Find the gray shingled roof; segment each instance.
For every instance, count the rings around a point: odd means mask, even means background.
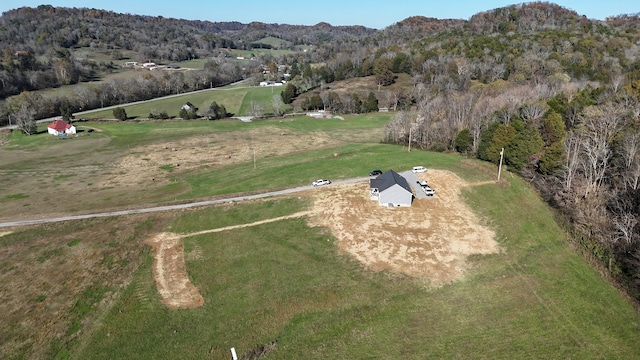
[[[390,170],[386,172],[373,179],[370,179],[370,188],[377,188],[379,192],[381,192],[394,185],[397,184],[412,194],[412,191],[406,179],[393,170]]]

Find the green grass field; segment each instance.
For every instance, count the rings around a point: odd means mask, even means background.
[[[178,117],[181,106],[188,102],[190,102],[202,111],[208,108],[214,101],[220,105],[226,106],[227,112],[236,116],[242,116],[253,115],[252,110],[256,105],[259,106],[261,114],[266,114],[273,113],[272,103],[271,101],[274,95],[279,95],[282,90],[281,87],[245,87],[219,88],[196,92],[189,93],[173,97],[157,99],[149,101],[139,104],[122,106],[130,119],[134,119],[138,118],[147,119],[152,110],[161,111],[166,111],[170,117]],[[87,119],[113,119],[113,110],[99,110],[82,114],[77,116]]]
[[[338,253],[333,238],[322,229],[307,227],[303,219],[288,220],[224,233],[204,235],[185,239],[185,252],[201,254],[186,263],[190,277],[205,298],[205,305],[199,309],[170,311],[160,305],[150,274],[150,260],[145,261],[121,299],[105,318],[105,322],[78,358],[228,358],[231,346],[241,354],[277,339],[278,345],[268,356],[273,359],[382,358],[471,358],[498,359],[533,358],[634,358],[640,351],[640,318],[630,305],[568,246],[560,229],[547,209],[520,179],[511,179],[507,189],[488,185],[464,192],[469,203],[495,227],[504,253],[473,258],[474,267],[465,280],[436,289],[427,288],[418,280],[393,274],[370,272],[346,256]],[[175,218],[170,230],[182,233],[258,220],[298,211],[307,205],[291,199],[198,211]],[[144,291],[146,300],[141,301],[139,291]]]
[[[187,274],[204,298],[204,307],[188,310],[170,310],[162,304],[153,279],[151,249],[143,243],[153,232],[187,233],[269,219],[310,209],[311,199],[303,195],[158,214],[143,214],[18,228],[10,235],[0,236],[0,274],[6,282],[0,284],[5,314],[0,344],[12,344],[14,351],[1,358],[27,358],[32,348],[44,345],[48,358],[99,359],[200,359],[229,359],[231,346],[241,355],[278,340],[268,359],[523,359],[633,359],[640,355],[640,316],[630,303],[575,252],[551,211],[524,180],[504,172],[505,186],[490,184],[465,188],[462,193],[467,204],[496,234],[502,253],[470,257],[470,266],[463,279],[439,288],[429,287],[425,281],[398,274],[371,271],[337,249],[337,241],[325,227],[309,227],[304,217],[184,238]],[[317,134],[342,141],[339,145],[263,158],[255,164],[247,162],[202,169],[174,179],[184,190],[177,195],[183,201],[216,195],[261,191],[308,184],[319,175],[335,180],[363,176],[374,168],[404,170],[419,164],[452,171],[469,182],[492,180],[496,166],[450,154],[432,153],[379,143],[382,129],[391,114],[370,114],[343,119],[315,120],[306,117],[248,123],[236,121],[198,121],[79,123],[100,128],[101,132],[72,141],[109,141],[99,153],[136,152],[135,147],[210,133],[255,133],[272,126],[298,136]],[[68,144],[48,137],[11,134],[8,151],[38,152],[47,160],[51,149]],[[58,324],[50,343],[35,344],[25,328],[32,321],[45,331]],[[29,200],[34,194],[27,190],[0,196],[0,204]],[[6,310],[20,292],[30,310],[23,313]],[[54,182],[79,181],[70,173],[51,175]],[[265,93],[241,93],[242,99],[267,97]],[[8,282],[23,277],[32,280],[18,286]],[[38,161],[24,161],[26,170],[37,168]],[[76,270],[78,262],[92,260],[86,269]],[[40,310],[51,318],[29,318]],[[159,201],[174,190],[157,191]],[[76,277],[77,293],[67,291]],[[6,184],[11,174],[4,173],[0,185]],[[86,196],[73,197],[79,207]]]

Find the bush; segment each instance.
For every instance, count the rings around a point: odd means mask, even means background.
[[[217,104],[214,100],[210,106],[206,115],[209,121],[210,120],[215,120],[224,118],[228,116],[226,109],[223,105],[221,105]]]
[[[193,109],[189,110],[182,108],[179,113],[180,118],[187,120],[193,119],[197,119],[199,117],[197,113],[197,109]]]
[[[149,118],[152,119],[160,119],[164,120],[165,119],[169,119],[169,115],[168,114],[165,110],[158,112],[154,110],[151,110],[153,111],[149,114]]]
[[[124,108],[120,107],[118,107],[113,109],[113,114],[114,118],[119,120],[121,121],[123,121],[127,120],[128,117]]]

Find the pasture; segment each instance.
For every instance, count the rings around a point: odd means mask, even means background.
[[[235,116],[240,116],[273,114],[272,99],[283,91],[282,87],[258,87],[235,86],[229,87],[209,89],[161,98],[134,104],[122,106],[130,119],[148,119],[151,111],[166,111],[169,116],[173,118],[178,117],[181,108],[186,102],[190,102],[201,111],[205,111],[214,101],[220,105],[225,106],[227,112]],[[113,109],[108,109],[87,112],[77,116],[87,119],[113,119]]]
[[[300,117],[247,123],[236,121],[172,121],[153,123],[77,123],[80,130],[95,129],[64,141],[42,134],[26,137],[14,133],[0,151],[1,221],[85,213],[190,201],[306,185],[320,177],[336,180],[365,176],[373,168],[404,170],[419,165],[455,175],[460,188],[448,188],[453,182],[429,178],[443,196],[406,209],[372,208],[364,192],[341,186],[322,188],[287,196],[192,209],[0,229],[0,288],[3,331],[0,352],[3,358],[145,359],[160,358],[230,358],[229,348],[235,347],[239,355],[266,354],[270,359],[383,358],[634,358],[640,351],[640,317],[633,307],[573,250],[553,214],[526,183],[505,171],[501,184],[494,184],[495,166],[450,154],[432,153],[379,143],[390,113],[327,120]],[[388,242],[390,252],[408,256],[421,248],[415,241],[399,240],[404,228],[385,221],[378,231],[351,239],[332,224],[347,230],[377,213],[378,219],[410,217],[423,220],[424,230],[412,228],[415,239],[425,242],[439,214],[449,213],[451,223],[440,220],[439,241],[456,240],[451,228],[460,222],[460,207],[468,208],[481,227],[492,230],[499,252],[467,256],[457,279],[436,285],[428,275],[417,276],[362,261],[346,246],[349,241],[379,239]],[[183,273],[204,299],[201,307],[174,310],[165,305],[156,285],[158,250],[147,243],[159,233],[181,234],[175,249],[183,257]],[[330,210],[351,196],[354,212],[338,217]],[[448,191],[460,197],[461,204],[447,208]]]

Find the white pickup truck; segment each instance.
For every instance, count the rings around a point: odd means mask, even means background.
[[[435,194],[435,190],[430,187],[426,181],[422,180],[418,180],[417,182],[421,188],[427,196],[434,196]]]
[[[322,179],[317,179],[319,180],[315,180],[312,184],[314,187],[319,186],[327,185],[331,184],[331,182],[330,180]]]

